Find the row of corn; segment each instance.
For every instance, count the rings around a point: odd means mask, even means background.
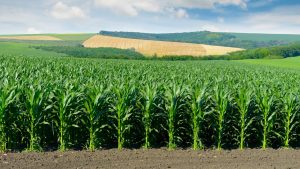
[[[57,149],[63,151],[67,149],[86,149],[93,150],[103,148],[151,148],[155,147],[182,148],[202,149],[207,148],[226,149],[239,148],[298,147],[300,143],[300,103],[299,76],[297,72],[245,65],[240,63],[221,61],[177,62],[106,60],[97,60],[45,57],[28,57],[0,56],[1,61],[0,66],[0,151],[17,150],[39,151]]]

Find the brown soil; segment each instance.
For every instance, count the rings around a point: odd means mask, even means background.
[[[221,169],[255,169],[259,168],[282,169],[300,169],[300,150],[286,149],[275,150],[271,149],[266,150],[250,149],[242,151],[238,150],[228,151],[220,151],[210,150],[206,151],[178,150],[170,151],[163,149],[157,149],[145,150],[141,149],[135,150],[124,150],[120,151],[115,149],[109,150],[100,150],[95,152],[81,151],[56,152],[36,153],[15,153],[1,154],[0,161],[0,169],[7,169],[12,168],[16,169],[21,168],[35,169],[41,168],[66,169],[70,168],[74,169],[78,168],[87,169],[93,168],[106,169],[128,169],[139,168],[143,169],[158,168],[170,168],[185,169],[190,168]]]

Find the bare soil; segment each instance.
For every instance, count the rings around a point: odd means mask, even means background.
[[[63,169],[74,169],[78,168],[85,169],[92,169],[96,168],[103,169],[128,169],[141,168],[139,169],[166,168],[184,169],[193,168],[218,169],[300,169],[300,150],[290,149],[282,149],[276,150],[272,149],[262,150],[258,149],[236,150],[229,151],[225,150],[220,151],[212,150],[201,151],[185,150],[177,150],[171,151],[164,149],[157,149],[145,150],[141,149],[133,150],[122,150],[112,149],[110,150],[99,150],[94,152],[84,151],[73,151],[61,152],[57,151],[53,152],[37,153],[28,153],[24,152],[20,153],[13,153],[1,154],[0,159],[0,169],[7,169],[12,168],[17,169],[21,168],[36,169],[44,168]]]

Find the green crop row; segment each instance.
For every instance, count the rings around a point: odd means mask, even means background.
[[[167,146],[170,150],[177,147],[198,149],[209,148],[223,149],[260,147],[264,149],[268,147],[299,147],[300,137],[299,89],[300,75],[296,72],[261,67],[226,61],[196,61],[192,62],[142,61],[88,59],[49,57],[26,57],[0,56],[0,151],[19,150],[38,151],[56,149],[62,150],[71,149],[86,149],[93,150],[103,148],[146,148]]]

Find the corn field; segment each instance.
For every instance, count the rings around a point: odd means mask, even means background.
[[[141,61],[62,58],[48,57],[0,56],[0,151],[36,151],[82,149],[94,150],[104,148],[149,148],[166,147],[170,149],[179,148],[192,148],[196,150],[208,148],[219,149],[227,149],[296,147],[300,147],[300,108],[299,91],[300,77],[298,72],[281,69],[277,69],[246,65],[239,63],[227,61],[195,61],[191,62]]]

